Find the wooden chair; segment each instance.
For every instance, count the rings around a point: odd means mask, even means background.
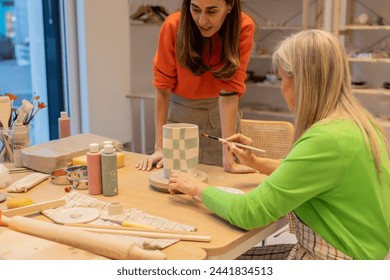
[[[289,152],[293,143],[294,135],[294,127],[290,122],[284,121],[254,120],[243,119],[241,121],[241,133],[249,137],[253,140],[252,146],[267,151],[264,153],[255,152],[256,155],[263,157],[275,159],[283,159]],[[287,225],[261,242],[261,246],[278,243],[296,243],[295,235],[289,233],[289,227]],[[280,239],[281,234],[285,234]]]
[[[255,120],[254,120],[242,119],[241,122],[241,133],[249,137],[253,140],[252,146],[258,148],[262,149],[266,151],[265,153],[261,153],[255,152],[258,156],[275,159],[281,159],[285,157],[290,150],[293,143],[294,131],[294,126],[290,122],[284,121]]]

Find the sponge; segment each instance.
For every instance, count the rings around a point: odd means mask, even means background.
[[[76,157],[72,159],[72,165],[86,165],[87,163],[87,156],[85,155],[77,157]],[[125,166],[125,160],[124,153],[120,152],[117,152],[117,167],[120,168]]]
[[[19,197],[17,198],[12,198],[8,199],[7,204],[7,208],[10,209],[16,208],[33,204],[33,202],[31,198],[25,197]]]

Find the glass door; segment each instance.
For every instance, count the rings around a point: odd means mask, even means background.
[[[0,0],[0,94],[10,93],[14,95],[13,108],[19,109],[24,98],[35,106],[34,110],[39,110],[30,123],[31,129],[31,144],[38,144],[49,140],[58,138],[58,119],[60,111],[64,110],[60,50],[59,12],[58,1],[54,0],[33,1],[25,0]],[[46,108],[38,109],[38,102],[45,104]]]

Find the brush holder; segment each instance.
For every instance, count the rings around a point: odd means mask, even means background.
[[[22,158],[22,154],[21,150],[24,148],[28,147],[30,144],[30,127],[31,126],[18,123],[16,124],[15,124],[11,131],[12,145],[14,160],[14,166],[17,167],[23,167]]]

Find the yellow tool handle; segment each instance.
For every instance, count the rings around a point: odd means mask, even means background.
[[[144,225],[132,223],[125,221],[121,223],[121,226],[128,227],[135,227],[147,229],[156,229],[156,228]]]

